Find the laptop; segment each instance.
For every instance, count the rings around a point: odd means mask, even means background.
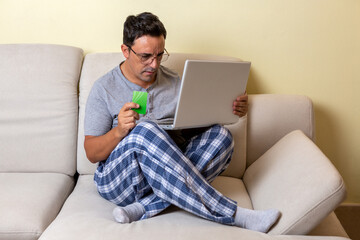
[[[169,130],[204,127],[216,124],[226,125],[234,123],[238,121],[239,117],[233,114],[232,105],[236,97],[245,93],[251,64],[250,62],[220,61],[196,60],[186,60],[175,114],[174,118],[167,121],[161,121],[158,123],[164,130]]]

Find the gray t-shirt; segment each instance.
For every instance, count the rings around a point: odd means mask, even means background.
[[[119,65],[96,81],[93,86],[88,97],[85,111],[84,130],[84,135],[100,136],[106,133],[118,125],[117,117],[118,113],[125,103],[132,101],[133,91],[146,91],[148,95],[147,107],[146,114],[140,116],[140,121],[149,120],[157,122],[165,119],[174,118],[180,85],[180,79],[178,74],[163,66],[159,68],[155,82],[147,89],[145,89],[127,80],[120,70],[120,65]]]

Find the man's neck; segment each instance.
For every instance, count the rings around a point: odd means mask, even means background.
[[[145,89],[149,88],[155,81],[156,79],[156,74],[154,77],[151,81],[145,81],[138,78],[134,75],[128,69],[128,67],[125,60],[121,65],[120,63],[120,69],[122,73],[128,81],[129,81]]]

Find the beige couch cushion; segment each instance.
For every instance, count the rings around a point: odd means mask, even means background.
[[[0,239],[4,239],[8,240],[15,239],[37,239],[40,235],[56,216],[60,210],[65,200],[71,192],[74,186],[74,182],[73,178],[63,174],[49,173],[0,173],[0,188],[1,192],[0,197]]]
[[[325,218],[344,200],[346,193],[343,180],[336,169],[322,152],[316,146],[311,140],[304,135],[301,131],[297,130],[290,133],[284,137],[249,167],[247,168],[243,179],[247,190],[251,199],[254,209],[265,209],[272,208],[279,209],[282,215],[275,227],[270,230],[269,234],[306,234],[314,228]]]
[[[105,239],[109,240],[114,239],[202,239],[230,239],[237,235],[252,236],[257,236],[257,233],[255,233],[235,227],[226,226],[202,219],[191,214],[174,207],[171,207],[159,215],[147,220],[135,222],[130,224],[119,224],[115,222],[112,216],[112,210],[116,206],[102,198],[98,194],[94,184],[92,175],[81,175],[73,193],[69,197],[59,215],[44,233],[40,239],[50,240],[55,239]],[[237,200],[244,207],[251,208],[251,203],[241,180],[228,177],[218,177],[214,182],[214,186],[230,197]],[[261,237],[256,239],[263,239]]]
[[[58,172],[73,175],[76,169],[76,145],[78,108],[77,85],[84,51],[78,48],[55,45],[27,44],[15,44],[11,45],[0,45],[0,133],[0,172]]]
[[[247,132],[247,167],[255,161],[280,139],[291,131],[300,130],[306,134],[310,139],[314,140],[315,138],[313,107],[311,100],[305,96],[269,94],[261,94],[257,95],[249,95],[248,129]]]
[[[37,239],[44,230],[56,216],[74,186],[73,176],[76,170],[76,149],[78,106],[77,85],[83,57],[83,51],[78,48],[65,46],[41,44],[12,44],[0,46],[0,161],[0,239]]]
[[[341,223],[334,212],[332,212],[315,228],[307,235],[320,236],[337,236],[344,237],[348,238],[349,237],[346,232]]]
[[[93,164],[88,161],[84,148],[84,122],[86,102],[91,89],[94,82],[106,73],[112,69],[124,59],[123,55],[119,53],[96,53],[92,54],[87,54],[84,59],[79,86],[79,114],[78,133],[77,156],[77,171],[81,174],[92,174],[96,171],[97,164]]]
[[[129,224],[119,224],[115,222],[112,216],[112,211],[115,206],[111,203],[101,198],[97,192],[93,182],[93,175],[81,175],[76,186],[74,191],[64,205],[63,209],[55,220],[44,233],[39,240],[75,240],[82,239],[93,240],[104,239],[108,240],[117,239],[136,239],[161,240],[176,239],[217,240],[221,239],[226,240],[230,239],[273,240],[296,240],[298,239],[317,240],[325,239],[322,237],[298,236],[273,236],[236,227],[223,225],[205,220],[172,206],[168,209],[153,218],[136,222]],[[219,176],[213,183],[214,187],[226,195],[238,201],[241,206],[251,208],[251,203],[245,188],[241,180],[235,178]],[[328,240],[345,240],[345,238],[327,237]]]
[[[96,53],[92,54],[87,54],[85,57],[82,70],[80,82],[79,117],[78,153],[78,165],[77,167],[80,174],[93,174],[96,168],[96,165],[92,164],[87,160],[83,145],[84,139],[84,131],[83,126],[86,101],[91,88],[93,84],[96,80],[119,64],[124,58],[122,53]],[[242,118],[238,123],[228,126],[227,126],[233,134],[235,142],[235,150],[231,164],[223,174],[223,175],[236,177],[240,178],[245,170],[246,148],[246,117]],[[208,59],[240,61],[240,60],[236,58],[215,56],[211,55],[191,54],[187,54],[173,53],[163,65],[177,72],[178,72],[181,77],[183,71],[184,65],[186,59]]]

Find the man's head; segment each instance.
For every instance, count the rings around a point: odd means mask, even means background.
[[[121,47],[126,60],[122,67],[123,72],[127,79],[143,87],[155,81],[157,71],[161,62],[167,54],[165,47],[166,30],[158,18],[158,17],[150,13],[145,12],[135,16],[129,16],[124,23],[124,30],[123,43]]]
[[[132,15],[128,16],[124,24],[123,35],[123,44],[129,46],[133,46],[135,40],[145,35],[148,35],[154,37],[158,37],[163,36],[165,40],[167,34],[166,30],[164,26],[157,16],[153,15],[153,14],[148,12],[144,12],[136,16]]]

